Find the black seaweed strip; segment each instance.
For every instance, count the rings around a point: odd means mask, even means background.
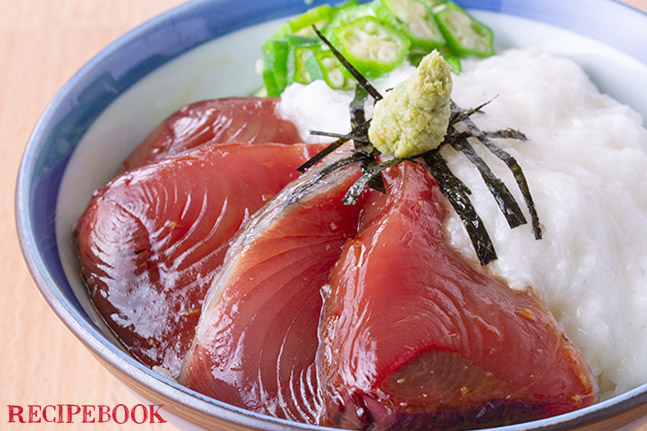
[[[366,145],[366,144],[370,143],[369,138],[361,135],[342,134],[340,133],[329,132],[323,131],[311,130],[309,134],[316,136],[323,136],[336,138],[343,139],[346,141],[354,140],[355,144],[357,148],[359,143]]]
[[[366,122],[365,113],[365,108],[364,108],[368,94],[366,90],[362,87],[357,87],[355,91],[354,99],[351,101],[349,109],[350,112],[351,128],[355,129]]]
[[[402,161],[402,159],[392,159],[390,160],[371,167],[365,171],[361,177],[351,186],[345,195],[343,201],[344,205],[352,205],[356,203],[362,191],[373,178],[381,178],[381,172],[389,167],[394,165]]]
[[[481,104],[476,107],[470,109],[466,109],[460,108],[452,99],[450,102],[451,109],[449,125],[453,125],[463,120],[468,118],[477,112],[481,112],[481,109],[491,103],[497,96]]]
[[[486,265],[493,260],[497,259],[496,252],[489,236],[481,219],[476,212],[464,190],[468,188],[453,174],[437,150],[433,150],[423,154],[423,158],[426,162],[424,166],[435,178],[443,195],[447,198],[456,212],[459,216],[469,236],[479,261],[481,265]]]
[[[296,169],[302,173],[314,165],[328,155],[333,152],[344,144],[348,140],[340,138],[330,144],[307,161]]]
[[[348,71],[356,80],[376,101],[382,99],[383,97],[376,88],[372,86],[368,80],[348,61],[316,27],[315,25],[311,25],[317,35],[331,50],[331,51]]]
[[[466,185],[456,177],[454,177],[457,181],[451,185],[455,188],[455,192],[464,194],[469,197],[472,193],[468,186]],[[446,135],[444,140],[439,147],[435,150],[429,151],[439,151],[442,146],[447,144],[451,144],[451,141],[459,137],[464,138],[472,136],[466,133],[460,133],[452,136]],[[407,159],[426,167],[425,168],[429,167],[424,163],[420,163],[415,159]],[[440,160],[444,162],[442,158],[439,153]],[[422,156],[424,159],[424,154]]]
[[[381,193],[386,193],[386,189],[382,175],[379,173],[376,175],[372,175],[367,183],[368,187]],[[367,172],[368,170],[378,166],[375,156],[371,155],[360,161],[360,166],[363,173]]]
[[[492,171],[486,163],[475,151],[464,136],[455,132],[456,139],[448,139],[451,146],[458,151],[463,153],[468,159],[478,170],[486,185],[507,221],[510,228],[515,228],[527,222],[518,204],[505,184]]]
[[[379,173],[376,175],[372,175],[368,183],[368,187],[381,193],[386,193],[386,189],[382,175]],[[367,170],[378,166],[374,156],[370,156],[360,161],[360,165],[363,173]]]
[[[287,200],[285,205],[292,204],[300,200],[302,193],[322,179],[334,172],[334,171],[347,165],[355,163],[362,159],[365,155],[361,153],[355,153],[350,156],[336,161],[326,166],[319,172],[313,176],[310,180],[303,184],[294,191]]]
[[[351,123],[351,129],[360,131],[357,135],[361,136],[361,139],[353,139],[354,143],[354,147],[357,152],[363,149],[361,143],[371,145],[371,150],[373,147],[368,136],[368,127],[370,123],[366,121],[365,112],[365,105],[368,94],[364,87],[358,86],[355,91],[355,95],[349,107]],[[371,177],[366,185],[371,188],[382,193],[386,193],[386,189],[384,183],[381,173]],[[360,160],[360,167],[364,175],[370,168],[372,168],[377,165],[376,157],[370,151],[366,158]]]
[[[314,165],[328,155],[340,147],[349,140],[365,132],[361,130],[353,130],[348,134],[338,134],[326,132],[311,131],[312,134],[326,136],[332,136],[334,137],[339,136],[339,138],[331,143],[326,147],[303,164],[296,169],[302,173]],[[361,128],[365,128],[364,124]]]
[[[523,196],[531,218],[532,229],[536,240],[542,239],[542,233],[540,223],[526,177],[516,159],[506,151],[500,148],[489,139],[485,135],[475,124],[469,117],[462,120],[469,130],[489,151],[506,164],[511,171],[520,189]]]
[[[483,132],[483,135],[490,139],[518,139],[516,140],[526,141],[527,139],[526,135],[519,131],[509,128],[501,130],[493,131],[487,131]]]

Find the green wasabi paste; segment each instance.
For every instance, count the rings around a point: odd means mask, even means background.
[[[399,84],[382,99],[375,104],[373,116],[368,133],[372,144],[380,153],[402,158],[414,157],[436,148],[441,144],[447,131],[450,115],[450,98],[452,87],[450,66],[436,50],[423,58],[414,74]]]

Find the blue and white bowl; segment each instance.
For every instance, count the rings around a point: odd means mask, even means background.
[[[250,94],[262,84],[255,70],[255,61],[260,55],[260,45],[279,25],[275,20],[323,3],[318,0],[308,7],[302,0],[193,0],[138,27],[107,47],[70,79],[47,108],[31,136],[22,161],[16,191],[16,214],[21,246],[33,276],[45,299],[68,327],[114,375],[150,402],[163,405],[167,412],[198,428],[244,430],[321,430],[325,428],[293,423],[246,411],[199,394],[153,372],[125,353],[93,310],[77,273],[71,232],[75,220],[86,205],[94,189],[101,187],[112,177],[127,154],[160,121],[186,103],[207,98]],[[494,28],[499,48],[535,46],[573,58],[581,64],[601,89],[631,106],[647,119],[647,14],[612,0],[457,0]],[[499,428],[497,430],[608,430],[627,425],[626,430],[635,430],[647,424],[647,383],[631,391],[579,411],[539,421]]]

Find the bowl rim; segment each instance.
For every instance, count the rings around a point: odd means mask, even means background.
[[[156,373],[135,360],[109,341],[97,328],[82,315],[64,294],[51,276],[40,252],[38,240],[35,236],[31,210],[31,201],[34,184],[33,178],[37,169],[38,156],[46,147],[48,138],[56,124],[59,110],[78,86],[82,85],[86,75],[101,68],[102,63],[145,35],[153,33],[175,22],[190,18],[203,8],[215,8],[230,4],[236,5],[236,0],[192,0],[171,9],[139,25],[111,43],[89,61],[65,83],[46,107],[35,126],[24,152],[20,165],[15,193],[15,216],[20,246],[31,274],[45,300],[63,322],[88,349],[131,379],[188,408],[197,410],[238,424],[266,429],[327,430],[332,431],[336,429],[293,422],[245,410],[202,395]],[[627,412],[647,403],[647,382],[641,386],[589,407],[561,415],[536,421],[494,428],[487,430],[512,431],[549,429],[554,431],[594,423],[606,418]],[[255,22],[249,20],[239,27],[262,22],[306,9],[304,5],[288,6],[289,0],[266,1],[265,14]],[[616,4],[643,15],[640,10],[617,0],[597,0],[597,4]],[[458,1],[467,7],[482,8],[477,0]],[[190,49],[186,48],[157,65],[153,69]],[[277,4],[287,7],[270,10],[269,6]],[[191,48],[196,47],[207,40],[194,42]],[[237,29],[232,27],[215,38]],[[325,2],[317,0],[314,5]]]

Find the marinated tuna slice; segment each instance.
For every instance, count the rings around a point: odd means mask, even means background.
[[[350,166],[339,170],[306,191],[296,203],[291,198],[314,173],[309,171],[279,194],[270,203],[254,216],[233,242],[222,269],[209,290],[194,342],[181,373],[180,382],[204,394],[237,406],[278,417],[312,423],[318,418],[321,406],[316,376],[315,357],[318,345],[318,328],[322,302],[321,289],[328,281],[330,271],[348,238],[356,235],[359,206],[342,205],[342,197],[359,175],[358,168]]]
[[[75,231],[82,275],[97,309],[113,331],[133,355],[149,366],[161,365],[177,376],[182,361],[191,344],[200,313],[202,301],[214,275],[221,265],[230,240],[242,224],[267,201],[298,175],[296,168],[323,147],[319,145],[243,144],[207,145],[122,175],[97,192],[78,221]]]
[[[291,122],[279,118],[275,112],[278,99],[245,97],[238,97],[202,101],[187,105],[169,117],[151,132],[123,163],[122,172],[136,168],[206,143],[226,143],[243,142],[252,144],[267,143],[293,144],[302,141],[296,128]]]
[[[454,430],[511,423],[551,416],[590,405],[597,399],[597,386],[579,352],[566,338],[554,320],[531,291],[514,291],[457,253],[445,239],[443,225],[446,214],[437,186],[425,169],[411,162],[402,162],[385,174],[388,195],[372,194],[361,219],[358,236],[349,242],[331,274],[330,291],[324,303],[321,331],[322,343],[318,368],[328,423],[345,428],[380,430]]]

